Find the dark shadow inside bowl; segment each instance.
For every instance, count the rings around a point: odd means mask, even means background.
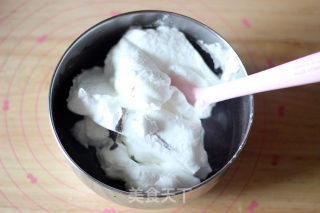
[[[176,27],[187,35],[187,38],[194,44],[195,41],[200,39],[207,43],[219,42],[223,45],[227,45],[224,40],[205,26],[191,19],[191,23],[186,24],[186,17],[169,13],[155,13],[151,12],[143,15],[134,14],[113,18],[99,24],[89,30],[77,39],[66,52],[57,66],[51,85],[49,97],[49,105],[52,124],[59,142],[72,161],[86,173],[99,181],[117,189],[125,191],[124,182],[107,178],[104,172],[101,168],[97,159],[94,148],[87,149],[74,139],[70,131],[76,121],[83,118],[67,110],[66,101],[73,78],[84,69],[90,68],[94,66],[103,66],[103,62],[109,50],[121,37],[128,28],[135,25],[140,26],[152,27],[156,21],[162,19],[164,25]],[[250,126],[250,122],[252,111],[252,98],[247,96],[218,103],[213,109],[211,118],[201,120],[205,131],[205,148],[209,157],[209,162],[213,171],[207,178],[211,178],[229,164],[234,155],[239,151],[245,140]],[[199,52],[204,57],[208,57],[205,52]],[[240,74],[244,77],[245,73],[244,67]],[[213,65],[208,65],[212,68]]]

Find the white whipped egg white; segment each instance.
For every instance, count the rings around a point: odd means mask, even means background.
[[[201,182],[212,170],[208,162],[208,157],[203,145],[204,133],[200,119],[209,117],[213,105],[204,107],[195,107],[189,104],[184,96],[177,88],[170,85],[171,81],[169,75],[177,75],[201,87],[205,87],[222,82],[208,67],[200,55],[181,32],[174,28],[162,26],[155,29],[147,29],[133,28],[128,30],[120,40],[110,51],[105,60],[104,68],[96,67],[83,71],[73,79],[73,85],[70,90],[67,105],[72,112],[83,115],[84,119],[76,123],[72,130],[74,136],[84,147],[93,146],[97,148],[97,156],[102,168],[108,177],[125,181],[127,189],[137,188],[147,191],[151,186],[161,191],[165,188],[189,188]],[[115,141],[110,138],[109,130],[119,133]]]

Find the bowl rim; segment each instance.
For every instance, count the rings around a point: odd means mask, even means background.
[[[61,142],[56,130],[53,120],[52,109],[52,102],[53,84],[62,63],[68,53],[72,50],[76,43],[85,37],[88,33],[109,21],[120,17],[134,14],[153,13],[158,13],[164,15],[168,15],[177,16],[181,18],[199,25],[216,34],[219,39],[235,53],[238,58],[239,64],[244,71],[247,77],[247,72],[239,56],[235,50],[231,46],[219,33],[212,29],[208,26],[188,16],[180,14],[175,12],[160,10],[135,10],[110,17],[99,22],[91,27],[85,31],[74,40],[68,47],[64,53],[59,60],[56,66],[51,78],[49,91],[48,102],[49,102],[48,107],[49,112],[50,124],[52,130],[59,147],[71,165],[78,169],[80,172],[92,181],[101,186],[110,190],[126,195],[132,196],[132,192],[121,190],[98,180],[89,174],[85,171],[73,160],[65,149]],[[214,179],[225,171],[239,155],[245,145],[249,135],[253,121],[254,113],[254,102],[253,95],[247,95],[249,99],[249,104],[250,109],[249,116],[249,120],[242,140],[237,150],[229,161],[213,175],[197,184],[184,190],[179,190],[175,191],[165,194],[160,194],[156,196],[150,196],[153,197],[157,197],[159,198],[169,196],[173,196],[192,191],[198,188]],[[147,197],[144,192],[141,196],[140,194],[136,197]]]

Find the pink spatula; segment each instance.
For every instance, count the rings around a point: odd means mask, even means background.
[[[284,88],[320,82],[320,52],[318,52],[292,61],[254,74],[235,80],[210,87],[204,88],[200,88],[187,81],[175,76],[171,76],[171,84],[183,92],[189,103],[193,105],[198,102],[204,105],[242,96],[252,94]]]

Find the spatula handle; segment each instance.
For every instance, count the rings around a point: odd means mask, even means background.
[[[211,87],[205,88],[199,88],[195,91],[196,99],[201,101],[204,104],[208,104],[242,96],[252,94],[284,88],[320,82],[320,52],[315,53],[295,60],[257,73],[246,77]]]

